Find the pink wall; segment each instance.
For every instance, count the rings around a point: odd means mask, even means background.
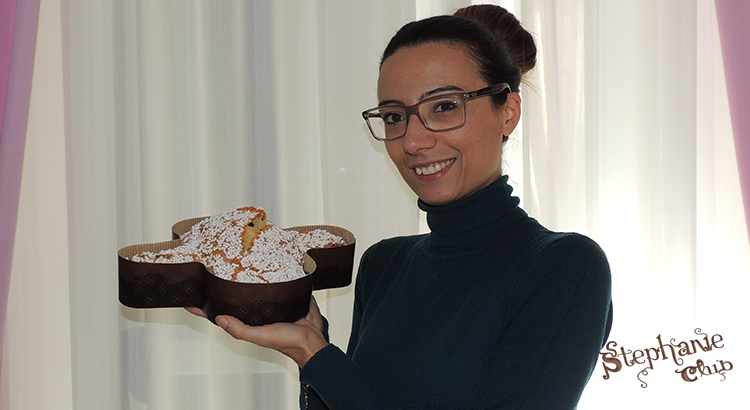
[[[1,129],[2,131],[5,110],[7,89],[9,76],[12,45],[16,6],[16,0],[0,0],[0,145],[2,140]]]
[[[733,131],[748,233],[750,236],[750,45],[750,1],[744,0],[715,0],[727,86],[730,112]]]
[[[0,0],[0,359],[2,354],[7,308],[8,293],[14,243],[25,140],[28,116],[39,8],[39,0]]]

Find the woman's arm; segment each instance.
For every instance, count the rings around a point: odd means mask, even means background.
[[[351,355],[357,345],[362,315],[371,284],[366,281],[370,279],[366,273],[377,258],[373,256],[380,244],[375,244],[365,252],[361,259],[354,290],[355,294],[351,332],[346,354],[336,346],[332,344],[327,346],[316,354],[300,372],[300,380],[307,392],[303,391],[301,399],[301,409],[316,410],[348,410],[352,409],[373,410],[389,410],[398,408],[381,396],[358,371],[356,364],[351,359]]]
[[[609,265],[603,252],[592,240],[580,235],[570,235],[557,240],[534,259],[527,271],[510,290],[511,298],[504,310],[506,322],[501,328],[493,356],[488,357],[491,367],[480,403],[476,408],[513,410],[518,409],[542,408],[550,410],[575,408],[596,364],[599,352],[608,335],[611,324],[611,281]]]

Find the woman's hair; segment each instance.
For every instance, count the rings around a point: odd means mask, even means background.
[[[479,22],[491,31],[505,43],[512,58],[519,67],[523,76],[535,66],[537,50],[532,36],[521,25],[518,19],[511,13],[499,6],[493,5],[475,5],[458,9],[453,15],[463,17]]]
[[[488,85],[500,83],[508,83],[513,91],[518,91],[522,75],[534,65],[536,50],[530,35],[527,36],[531,43],[531,57],[517,60],[515,55],[528,56],[527,47],[523,50],[509,50],[505,39],[498,35],[500,28],[509,25],[498,20],[508,20],[508,15],[515,23],[515,30],[525,32],[513,15],[498,6],[480,6],[480,10],[473,6],[458,10],[457,14],[469,12],[467,16],[437,16],[409,23],[402,27],[393,37],[384,51],[381,64],[388,58],[401,48],[417,46],[428,43],[445,43],[463,48],[477,65],[479,73]],[[503,104],[507,95],[502,94],[491,97],[496,104]],[[520,42],[513,39],[517,35],[508,35],[508,42],[515,47]]]
[[[437,16],[405,24],[391,39],[383,54],[380,65],[397,51],[406,47],[412,47],[430,43],[443,43],[461,48],[475,61],[480,75],[489,86],[499,83],[508,83],[513,91],[517,91],[521,80],[521,71],[511,58],[503,42],[485,27],[474,21],[465,18],[452,16]],[[503,104],[507,96],[503,93],[492,97],[495,104]]]

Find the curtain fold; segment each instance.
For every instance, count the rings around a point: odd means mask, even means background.
[[[54,408],[64,410],[73,409],[72,348],[72,318],[70,305],[68,208],[67,204],[64,102],[61,30],[61,7],[46,2],[40,5],[36,51],[26,136],[17,226],[7,324],[6,347],[9,352],[2,370],[9,383],[0,394],[6,402],[2,408]]]
[[[3,356],[8,298],[15,237],[17,212],[27,124],[34,58],[39,1],[35,0],[20,2],[13,0],[2,0],[0,4],[0,361]]]
[[[643,293],[667,312],[675,312],[675,318],[687,318],[677,313],[692,310],[694,303],[695,206],[696,150],[696,127],[695,118],[696,2],[658,1],[610,4],[588,1],[571,3],[540,1],[522,1],[520,11],[523,21],[540,41],[538,66],[528,79],[532,87],[525,90],[524,147],[524,208],[554,230],[583,232],[595,238],[608,253],[613,270],[615,299],[624,299],[637,292]],[[641,305],[618,314],[619,330],[628,330],[627,322],[635,325],[649,305]],[[639,284],[647,281],[653,285],[642,290]]]
[[[750,65],[750,52],[747,46],[747,40],[750,36],[750,2],[739,0],[716,0],[716,10],[718,18],[724,64],[734,137],[734,141],[739,171],[742,194],[744,205],[748,236],[750,236],[750,119],[747,114],[750,110],[750,80],[747,75],[747,69]]]

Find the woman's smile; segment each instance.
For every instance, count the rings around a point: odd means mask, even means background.
[[[449,160],[428,164],[430,165],[419,165],[414,167],[416,174],[425,178],[428,177],[435,176],[434,180],[445,174],[440,171],[446,170],[457,160],[454,158]]]

